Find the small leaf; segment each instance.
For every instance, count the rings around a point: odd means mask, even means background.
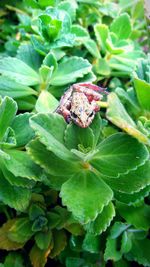
[[[87,251],[91,253],[99,253],[100,251],[100,240],[99,236],[96,236],[90,233],[87,233],[85,236],[84,241],[83,239],[83,244],[82,246],[83,250]]]
[[[35,235],[35,238],[36,244],[38,247],[39,248],[42,250],[48,249],[48,247],[49,247],[52,240],[52,232],[50,231],[48,232],[40,232]]]
[[[67,206],[68,210],[72,212],[75,218],[76,218],[82,223],[87,223],[90,221],[95,219],[97,215],[101,212],[105,205],[107,205],[112,198],[113,194],[110,188],[98,177],[93,173],[89,171],[86,171],[81,173],[81,171],[77,176],[77,174],[62,185],[60,196],[62,197],[63,205]],[[84,201],[87,200],[89,201]]]
[[[115,215],[115,210],[113,205],[111,201],[107,206],[106,205],[100,214],[99,213],[95,220],[91,222],[84,226],[86,230],[90,233],[95,234],[93,235],[98,235],[100,234],[107,229],[107,228],[110,224],[112,220]]]
[[[129,228],[130,225],[120,222],[115,222],[113,226],[111,228],[111,235],[110,235],[112,239],[114,239],[118,237],[128,228]]]
[[[109,33],[108,26],[104,24],[97,24],[94,26],[94,30],[96,37],[96,38],[101,50],[104,52],[106,51],[106,41],[109,35]]]
[[[75,159],[72,153],[64,146],[64,142],[63,137],[64,139],[64,133],[66,126],[66,122],[65,122],[63,117],[57,114],[42,114],[42,113],[32,117],[30,120],[31,126],[34,129],[40,140],[45,146],[46,144],[47,149],[51,151],[57,156],[64,160],[73,160]]]
[[[109,120],[115,125],[117,126],[129,134],[136,138],[141,142],[145,143],[146,144],[150,144],[150,143],[147,137],[143,133],[138,130],[136,125],[127,112],[124,107],[115,93],[111,93],[108,97],[108,107],[106,115],[108,119]]]
[[[75,125],[76,124],[68,124],[65,133],[65,140],[66,146],[70,149],[76,148],[75,149],[79,148],[79,145],[82,145],[83,149],[93,148],[94,139],[94,135],[92,129],[88,128],[90,127],[84,129]]]
[[[18,186],[14,186],[10,185],[10,183],[5,179],[4,179],[1,174],[0,181],[1,186],[0,189],[0,200],[5,204],[19,211],[23,211],[28,207],[31,196],[31,192],[29,189],[20,187]]]
[[[47,91],[45,91],[45,90],[41,92],[37,100],[36,105],[35,107],[37,112],[43,112],[45,113],[54,112],[58,106],[59,102],[58,101],[52,94]]]
[[[11,125],[11,126],[15,133],[15,137],[17,142],[17,147],[21,147],[27,144],[34,136],[34,132],[30,126],[29,124],[29,120],[32,115],[32,113],[26,113],[28,112],[21,114],[20,114],[15,117]]]
[[[34,267],[44,267],[47,261],[47,259],[51,251],[52,247],[51,244],[46,250],[42,250],[35,245],[34,245],[31,250],[29,255],[30,257],[31,262],[33,266]]]
[[[127,255],[126,253],[126,258],[131,261],[135,261],[142,265],[142,266],[149,267],[150,265],[150,252],[149,254],[150,248],[150,240],[146,239],[140,240],[134,239],[132,242],[132,247],[129,253]]]
[[[35,85],[39,83],[39,78],[37,73],[30,67],[25,63],[19,59],[17,58],[6,57],[2,59],[0,59],[0,73],[10,78],[11,79],[15,80],[15,81],[24,85],[30,86],[31,85]]]
[[[146,148],[143,144],[141,144],[135,139],[123,133],[117,133],[110,136],[101,142],[97,147],[99,151],[98,152],[94,154],[93,158],[90,160],[90,164],[100,172],[101,174],[106,175],[112,177],[118,177],[120,173],[121,174],[123,173],[127,173],[131,170],[135,169],[139,166],[143,165],[148,158],[148,152]]]
[[[13,267],[11,266],[15,267],[20,267],[18,266],[23,267],[24,267],[24,261],[22,255],[16,252],[10,252],[6,257],[4,262],[4,266],[7,267]]]
[[[83,43],[84,45],[89,52],[92,56],[98,59],[99,57],[100,59],[100,53],[97,46],[95,41],[91,39],[88,39],[84,42]]]
[[[9,229],[8,234],[8,238],[13,241],[20,243],[25,243],[32,237],[33,233],[31,229],[32,224],[29,220],[29,219],[25,217],[23,218],[16,218],[15,222],[14,223]]]
[[[77,78],[81,78],[86,74],[91,71],[91,65],[87,60],[80,57],[74,57],[71,57],[58,65],[58,69],[53,73],[50,84],[56,86],[64,85],[75,82]]]
[[[124,14],[119,15],[112,23],[110,27],[110,30],[115,33],[118,37],[118,39],[127,39],[130,35],[132,30],[131,27],[131,23],[129,15],[126,13],[122,13]]]
[[[134,85],[137,97],[138,100],[140,105],[143,109],[150,110],[150,84],[143,80],[137,79],[135,77],[134,81]]]
[[[16,102],[12,99],[8,97],[6,97],[2,100],[0,97],[0,140],[1,142],[7,129],[10,125],[14,118],[17,111],[17,106]]]
[[[138,207],[130,206],[126,205],[122,203],[118,203],[117,205],[119,212],[123,218],[127,221],[128,224],[132,224],[133,225],[138,229],[145,230],[145,231],[149,229],[150,213],[150,207],[148,205],[144,204]]]
[[[0,249],[3,249],[9,251],[13,250],[17,250],[23,247],[24,245],[24,243],[13,242],[13,241],[8,238],[8,234],[9,230],[14,224],[16,221],[16,219],[12,219],[10,220],[9,220],[4,224],[1,226],[0,231]]]
[[[29,66],[36,71],[38,71],[39,68],[41,64],[41,58],[39,54],[39,53],[36,52],[31,44],[27,43],[21,43],[21,44],[18,49],[17,52],[17,58],[24,62],[25,63]]]
[[[53,233],[53,244],[54,244],[50,254],[49,257],[53,259],[54,258],[62,252],[60,251],[63,251],[67,244],[67,242],[66,235],[64,230],[54,230]]]
[[[34,203],[30,206],[29,211],[29,218],[32,222],[33,221],[40,216],[44,216],[45,214],[44,210],[38,205]]]

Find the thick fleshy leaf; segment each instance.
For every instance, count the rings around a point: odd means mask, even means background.
[[[138,207],[130,206],[126,205],[122,203],[118,203],[117,206],[118,209],[121,216],[126,220],[128,224],[131,224],[135,226],[135,228],[143,230],[148,230],[150,225],[150,207],[148,205],[144,204]]]
[[[0,190],[0,200],[5,204],[19,211],[24,211],[28,207],[31,196],[31,192],[29,189],[20,187],[18,186],[13,186],[5,179],[1,176],[0,179],[0,185],[1,183]]]
[[[4,223],[0,229],[0,249],[3,249],[8,251],[17,250],[23,247],[24,245],[24,243],[21,243],[15,242],[9,239],[8,234],[8,233],[10,229],[14,224],[16,221],[16,219],[10,219],[12,220],[8,220],[5,224]]]
[[[33,234],[32,229],[31,231],[32,222],[29,221],[28,217],[23,217],[25,218],[16,218],[15,222],[14,223],[9,229],[8,234],[8,238],[13,241],[16,242],[21,243],[25,243],[30,239]]]
[[[106,205],[100,214],[99,213],[95,220],[91,222],[84,226],[86,230],[91,233],[97,235],[101,234],[104,230],[105,231],[110,224],[112,220],[115,215],[115,210],[113,205],[111,201],[107,206]]]
[[[11,125],[11,126],[15,133],[16,142],[17,142],[16,146],[19,147],[19,146],[21,147],[27,144],[34,136],[34,132],[30,126],[29,123],[29,119],[32,115],[32,113],[22,113],[24,114],[20,114],[15,117]]]
[[[43,90],[40,94],[35,107],[37,112],[44,112],[46,113],[50,112],[54,112],[58,106],[59,103],[57,99],[51,94],[47,91]]]
[[[65,183],[62,186],[61,192],[60,195],[62,197],[63,205],[66,205],[67,207],[73,214],[81,223],[87,223],[92,220],[94,220],[97,216],[103,209],[111,200],[113,196],[113,193],[109,187],[96,175],[92,172],[88,171],[85,170],[85,172],[81,172],[70,179]]]
[[[52,232],[50,231],[48,232],[38,232],[35,237],[35,240],[37,245],[41,250],[48,249],[48,247],[49,247],[52,240]]]
[[[84,129],[75,125],[76,124],[68,124],[65,133],[65,140],[66,146],[70,149],[79,149],[85,151],[88,149],[92,148],[94,143],[94,135],[92,129],[88,128],[90,127]]]
[[[139,143],[137,140],[124,133],[117,133],[110,136],[103,141],[98,145],[98,151],[93,157],[90,161],[90,164],[100,172],[101,174],[106,175],[112,177],[118,177],[119,174],[126,173],[137,168],[138,166],[143,165],[148,158],[148,151],[144,145]]]
[[[87,49],[91,55],[97,59],[100,58],[100,53],[98,49],[97,45],[95,41],[91,39],[87,39],[86,41],[85,39],[84,45]]]
[[[42,167],[46,170],[46,172],[52,175],[56,176],[60,178],[59,176],[69,176],[77,172],[81,169],[80,164],[69,161],[66,161],[57,157],[55,154],[50,151],[47,150],[46,146],[41,143],[37,140],[34,140],[30,142],[27,148],[30,155],[33,160]],[[58,167],[59,165],[59,169]]]
[[[120,192],[130,193],[137,192],[142,189],[146,186],[150,184],[150,161],[147,161],[144,165],[140,167],[133,171],[132,171],[125,175],[121,175],[120,174],[119,179],[112,179],[108,177],[104,177],[106,183],[112,188]]]
[[[91,253],[99,253],[100,251],[100,240],[99,236],[96,236],[90,233],[87,233],[85,236],[84,241],[83,239],[83,244],[82,246],[83,250],[87,251]]]
[[[35,245],[34,245],[31,250],[29,256],[30,256],[30,260],[33,266],[34,267],[44,267],[47,261],[47,259],[50,253],[52,248],[51,245],[45,250],[42,250]]]
[[[19,83],[9,78],[4,76],[0,76],[0,94],[2,97],[7,96],[14,98],[18,98],[31,95],[37,95],[36,91],[29,87],[25,85]]]
[[[132,242],[132,244],[131,251],[125,256],[128,260],[132,261],[136,261],[137,262],[141,265],[147,267],[149,267],[150,265],[150,241],[149,239],[145,239],[141,240],[134,239]]]
[[[64,133],[66,126],[66,122],[65,122],[63,117],[57,114],[45,114],[41,113],[32,117],[30,120],[31,126],[35,131],[40,140],[47,148],[47,149],[51,151],[57,156],[64,160],[74,160],[75,158],[71,152],[64,146],[64,142],[63,137],[64,139]]]
[[[59,64],[57,69],[54,73],[51,79],[51,85],[60,86],[75,82],[77,78],[81,78],[86,74],[91,71],[91,64],[85,59],[78,57],[70,57],[70,58],[64,61]]]
[[[39,53],[36,52],[31,44],[27,43],[21,43],[21,44],[18,49],[17,52],[17,58],[24,62],[33,69],[37,71],[38,71],[39,68],[41,64],[41,58],[39,54]]]
[[[97,41],[99,45],[103,52],[107,51],[106,50],[106,41],[109,35],[109,30],[107,25],[103,24],[96,24],[94,27],[94,29]]]
[[[142,80],[135,78],[134,81],[134,86],[138,100],[140,105],[143,109],[150,110],[150,84],[143,80]]]
[[[55,257],[61,253],[61,251],[63,251],[67,244],[67,238],[64,230],[54,230],[53,233],[53,245],[54,243],[53,247],[49,256],[50,258],[54,258]]]
[[[125,39],[129,37],[131,33],[131,23],[129,15],[126,13],[122,13],[124,14],[119,15],[112,23],[110,27],[110,30],[113,32],[117,35],[119,39]]]
[[[31,85],[35,85],[39,83],[39,77],[37,73],[30,67],[25,63],[19,59],[17,58],[10,57],[6,57],[2,59],[0,59],[0,73],[10,78],[11,79],[15,80],[15,81],[24,85],[30,86]]]
[[[129,205],[140,204],[143,199],[144,201],[144,198],[148,196],[150,191],[150,185],[147,186],[139,191],[134,193],[125,193],[118,191],[117,192],[114,188],[113,190],[114,194],[114,198],[119,201],[121,202]]]
[[[116,261],[120,260],[122,257],[122,255],[130,251],[130,250],[132,246],[131,240],[129,236],[128,236],[126,232],[124,232],[121,238],[121,242],[116,238],[117,239],[113,239],[109,236],[106,243],[106,247],[105,251],[104,256],[105,261],[111,260]],[[119,250],[118,248],[119,246]]]
[[[30,157],[26,152],[17,150],[8,150],[7,153],[9,154],[10,158],[9,160],[4,160],[4,163],[7,169],[11,172],[16,176],[24,177],[25,178],[32,179],[36,181],[41,180],[41,177],[42,171],[40,167],[34,163]]]
[[[16,102],[12,99],[8,97],[6,97],[3,99],[0,98],[0,140],[1,142],[7,129],[10,125],[14,118],[17,111],[17,106]]]
[[[122,129],[124,131],[136,138],[141,142],[145,143],[150,145],[150,141],[148,139],[146,135],[145,135],[137,129],[137,127],[135,123],[129,115],[122,104],[119,99],[115,93],[111,93],[108,97],[108,107],[106,115],[108,119],[109,120],[115,125]]]
[[[4,263],[5,265],[2,267],[9,267],[13,266],[14,267],[20,267],[18,266],[22,267],[26,266],[24,264],[24,260],[22,256],[19,252],[10,252],[6,257]]]

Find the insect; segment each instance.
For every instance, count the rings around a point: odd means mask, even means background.
[[[56,108],[56,112],[62,115],[68,123],[72,121],[77,125],[83,128],[85,128],[89,126],[93,120],[96,113],[100,110],[100,106],[96,102],[99,101],[104,97],[101,93],[106,93],[105,91],[106,89],[95,85],[90,83],[76,83],[78,84],[73,84],[65,93],[62,97],[60,101],[60,103],[57,109]]]

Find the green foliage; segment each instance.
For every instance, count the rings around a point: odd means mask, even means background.
[[[123,0],[114,1],[82,0],[23,0],[19,1],[1,0],[0,5],[0,37],[1,41],[0,56],[0,206],[1,223],[0,230],[1,267],[41,267],[55,265],[65,267],[104,267],[111,263],[114,267],[122,267],[132,266],[136,261],[137,266],[150,266],[150,243],[149,238],[150,216],[149,199],[150,185],[150,163],[149,159],[150,133],[150,71],[149,38],[149,21],[144,19],[144,4],[142,0],[131,1]],[[82,128],[72,122],[67,123],[61,114],[55,113],[61,97],[70,86],[75,83],[94,83],[102,87],[107,87],[107,93],[102,93],[103,98],[97,103],[101,108],[88,128]],[[148,18],[148,5],[146,0],[146,17]]]

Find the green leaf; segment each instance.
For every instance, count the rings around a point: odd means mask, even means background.
[[[33,221],[39,217],[40,216],[44,216],[45,214],[44,210],[37,204],[34,203],[30,206],[29,211],[29,218],[32,222]]]
[[[150,240],[146,239],[142,240],[138,240],[134,239],[132,242],[132,246],[131,250],[127,255],[126,253],[126,258],[131,261],[135,261],[142,265],[142,266],[149,267],[150,265],[150,252],[149,254],[150,248]]]
[[[24,211],[28,207],[31,196],[31,191],[28,189],[17,186],[13,186],[5,179],[4,179],[1,174],[0,181],[1,186],[0,189],[0,200],[5,204],[19,211]]]
[[[59,102],[58,101],[52,94],[47,91],[46,92],[45,90],[41,92],[37,100],[36,105],[35,107],[37,112],[42,112],[46,113],[50,112],[54,112],[58,106]]]
[[[98,59],[99,57],[100,59],[100,53],[97,46],[95,41],[91,39],[88,39],[83,42],[83,43],[86,48],[92,56]]]
[[[89,39],[89,34],[87,30],[83,27],[79,26],[81,25],[75,24],[73,25],[72,25],[71,29],[71,33],[75,35],[75,39],[77,43],[78,44],[83,43],[83,41],[87,40],[88,37]]]
[[[21,243],[25,243],[30,239],[33,234],[32,230],[31,229],[32,224],[31,223],[28,218],[24,217],[25,218],[16,218],[15,222],[14,223],[9,229],[8,235],[9,239],[15,242]]]
[[[29,87],[25,85],[19,83],[9,78],[4,76],[0,76],[0,94],[2,97],[7,96],[14,98],[18,98],[30,95],[35,95],[37,94],[36,91]]]
[[[24,245],[24,243],[21,243],[15,242],[9,239],[8,234],[9,231],[16,221],[16,219],[11,219],[6,222],[6,223],[1,226],[0,231],[0,249],[6,250],[8,251],[17,250],[23,247]]]
[[[74,124],[68,124],[65,133],[65,142],[66,146],[70,149],[75,148],[75,149],[79,148],[79,145],[83,147],[83,152],[84,150],[84,149],[93,148],[94,140],[94,135],[92,129],[88,128],[82,129],[84,128],[79,127]]]
[[[62,62],[58,65],[58,69],[53,73],[51,80],[51,85],[60,86],[75,82],[77,78],[81,78],[86,74],[91,71],[91,65],[87,60],[80,57],[76,57],[75,56],[71,57]]]
[[[50,67],[53,67],[54,70],[57,69],[58,66],[56,57],[55,57],[54,53],[50,52],[45,56],[45,57],[43,61],[43,65]]]
[[[52,249],[49,257],[53,259],[54,258],[62,252],[60,251],[63,251],[67,244],[67,242],[66,235],[64,230],[54,230],[53,233],[53,239],[54,245]]]
[[[117,126],[129,134],[136,138],[141,142],[145,143],[146,144],[150,144],[150,143],[147,137],[143,133],[138,130],[136,125],[125,109],[121,102],[115,93],[111,93],[108,97],[108,107],[106,115],[108,119],[109,120],[115,125]]]
[[[91,253],[99,253],[100,251],[100,240],[99,236],[96,236],[90,233],[87,233],[85,236],[84,241],[83,239],[83,244],[82,246],[83,250],[87,251]]]
[[[108,26],[104,24],[97,24],[94,26],[94,30],[96,37],[96,38],[101,50],[104,52],[106,51],[106,41],[109,35],[109,33]]]
[[[44,267],[47,261],[47,259],[52,248],[52,245],[49,246],[46,250],[42,250],[35,245],[34,245],[31,250],[29,256],[30,256],[30,260],[32,264],[32,266],[37,267]]]
[[[115,222],[113,226],[111,228],[111,235],[110,235],[112,239],[116,239],[118,237],[128,228],[129,228],[130,225],[120,222]]]
[[[7,129],[10,125],[14,118],[17,111],[17,106],[16,102],[12,99],[8,97],[6,97],[3,99],[0,98],[0,140],[1,142]]]
[[[35,240],[38,247],[42,250],[47,249],[49,246],[52,240],[52,232],[50,231],[48,232],[40,232],[35,235]]]
[[[104,231],[105,231],[110,224],[112,220],[115,215],[115,210],[113,205],[111,201],[107,206],[106,205],[100,214],[99,213],[95,220],[91,222],[84,226],[85,229],[90,233],[95,235],[99,235]]]
[[[64,136],[64,132],[66,127],[66,123],[63,117],[57,114],[42,114],[42,113],[32,117],[30,120],[31,126],[34,129],[40,140],[47,148],[47,149],[51,151],[57,156],[64,160],[74,160],[75,158],[71,152],[64,146],[64,139],[63,141]]]
[[[110,136],[100,143],[97,148],[98,148],[98,152],[94,154],[94,155],[90,161],[90,164],[100,172],[101,174],[106,175],[112,177],[118,177],[120,174],[127,173],[130,171],[135,169],[139,166],[143,165],[148,158],[148,152],[146,147],[142,144],[141,144],[135,139],[123,133],[117,133]]]
[[[140,105],[143,109],[150,110],[150,84],[143,80],[137,79],[135,77],[134,81],[134,85],[137,97],[138,100]]]
[[[110,27],[110,30],[115,33],[118,37],[118,39],[126,39],[130,36],[131,32],[132,31],[130,18],[128,14],[126,13],[122,13],[124,14],[119,15],[112,23]]]
[[[39,68],[41,64],[41,59],[40,55],[36,52],[32,45],[33,44],[26,43],[22,43],[19,47],[17,53],[17,58],[24,62],[25,63],[29,66],[36,71],[38,71]]]
[[[131,194],[124,193],[119,191],[115,191],[113,188],[114,196],[114,198],[123,203],[130,205],[141,204],[141,200],[142,202],[146,196],[147,197],[149,194],[150,189],[150,185],[148,186],[147,186],[139,191]]]
[[[63,205],[66,205],[69,211],[71,211],[76,218],[82,223],[87,223],[92,220],[94,220],[104,207],[106,205],[111,201],[113,194],[110,188],[99,178],[93,173],[89,171],[84,171],[86,172],[80,172],[77,176],[77,174],[62,185],[61,191],[60,195],[62,198]],[[87,201],[84,200],[89,200]]]
[[[144,165],[132,171],[125,175],[120,175],[118,179],[113,179],[106,177],[104,177],[105,180],[108,185],[112,188],[120,192],[130,193],[137,192],[142,189],[146,186],[150,184],[150,174],[149,176],[150,170],[150,163],[148,160]]]
[[[30,142],[27,148],[28,151],[32,159],[38,164],[46,170],[46,172],[52,175],[57,176],[61,183],[61,179],[60,176],[64,176],[67,177],[77,172],[81,169],[80,164],[72,162],[73,161],[67,161],[57,157],[55,154],[50,151],[47,150],[45,145],[44,145],[37,140],[34,140]],[[50,177],[51,181],[52,180],[56,178]],[[59,169],[58,167],[59,165]]]
[[[25,146],[34,136],[34,132],[30,126],[29,121],[29,120],[32,115],[32,113],[26,113],[28,112],[21,114],[20,114],[15,117],[11,125],[11,126],[15,133],[16,142],[17,142],[16,146],[19,147]]]
[[[0,73],[10,78],[11,79],[15,80],[15,81],[24,85],[30,86],[31,85],[35,85],[39,83],[39,78],[37,73],[30,67],[25,63],[19,59],[17,58],[6,57],[2,59],[0,59]]]
[[[105,76],[109,76],[111,71],[109,64],[104,58],[99,58],[94,67],[94,69],[96,72],[97,73],[100,75]]]
[[[150,207],[148,205],[144,204],[138,207],[130,206],[126,205],[122,203],[118,203],[117,206],[118,209],[121,216],[126,220],[128,224],[131,224],[135,226],[135,228],[143,230],[145,230],[145,231],[149,229],[150,215]]]
[[[16,267],[24,267],[24,261],[22,255],[16,252],[10,252],[6,257],[4,262],[4,266],[7,267],[13,267],[11,266]]]
[[[10,160],[3,160],[6,167],[6,168],[16,176],[18,176],[30,179],[32,180],[32,179],[36,181],[41,180],[41,176],[42,172],[41,173],[41,168],[32,161],[30,157],[27,153],[23,151],[14,150],[10,150],[8,151],[7,151],[10,157]]]

